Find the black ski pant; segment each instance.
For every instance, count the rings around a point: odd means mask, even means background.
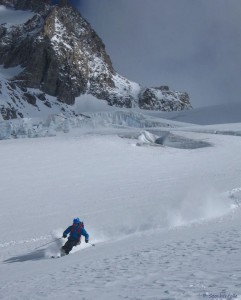
[[[68,239],[68,240],[62,248],[67,255],[68,255],[70,251],[71,251],[74,246],[77,246],[78,242],[79,244],[78,240],[72,240]]]

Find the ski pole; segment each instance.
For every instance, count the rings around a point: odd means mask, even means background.
[[[93,243],[88,242],[91,246],[95,246],[95,244],[91,244]]]
[[[80,113],[77,115],[83,116],[87,118],[92,118],[90,116]]]
[[[40,248],[44,246],[57,241],[61,239],[63,237],[59,237],[61,238],[58,238],[52,241],[47,243],[35,248],[35,250]]]

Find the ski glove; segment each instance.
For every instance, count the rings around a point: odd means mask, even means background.
[[[63,234],[63,238],[66,238],[68,236],[65,234]]]
[[[85,239],[85,243],[88,243],[90,241],[87,239]]]

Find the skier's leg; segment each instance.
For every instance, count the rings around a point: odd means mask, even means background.
[[[71,240],[67,240],[67,241],[64,245],[63,247],[62,245],[62,249],[65,254],[69,254],[70,250],[68,249],[71,247],[70,243],[71,245]]]
[[[68,245],[66,242],[67,246],[66,248],[65,246],[65,253],[68,255],[70,251],[71,251],[74,246],[76,246],[77,242],[74,240],[68,240]]]

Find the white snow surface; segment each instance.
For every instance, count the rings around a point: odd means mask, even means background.
[[[237,123],[241,123],[241,103],[230,102],[230,103],[216,105],[198,108],[191,110],[186,110],[175,112],[177,111],[169,112],[154,112],[152,111],[146,112],[148,115],[155,116],[171,120],[175,120],[181,122],[185,122],[203,125],[218,124]]]
[[[0,186],[1,200],[0,223],[1,232],[0,245],[0,299],[65,299],[69,297],[88,300],[97,299],[152,299],[241,299],[241,253],[241,207],[241,184],[240,180],[241,164],[240,148],[241,140],[234,128],[241,128],[241,124],[215,125],[208,132],[205,126],[191,126],[160,119],[132,113],[107,111],[93,113],[87,124],[79,126],[77,120],[71,119],[63,125],[54,115],[49,120],[49,127],[59,126],[68,130],[55,130],[56,136],[48,137],[0,140]],[[61,236],[74,217],[81,217],[90,236],[90,241],[96,247],[82,243],[67,256],[51,260],[50,255],[57,255],[64,240],[44,245]],[[32,124],[33,120],[24,119],[21,126],[25,129]],[[148,128],[141,126],[144,121],[153,127]],[[161,137],[162,143],[157,145],[156,140]],[[221,132],[226,128],[226,135]]]
[[[76,113],[82,113],[82,112],[86,113],[90,113],[112,111],[116,111],[116,107],[110,106],[108,104],[106,100],[102,100],[98,99],[92,95],[90,94],[85,94],[75,98],[75,109]]]
[[[9,28],[13,26],[17,26],[18,25],[23,24],[33,17],[34,15],[34,13],[30,11],[15,10],[10,8],[5,7],[4,5],[0,5],[0,25],[2,25],[7,28]]]
[[[21,66],[18,66],[10,68],[4,68],[3,65],[0,65],[0,80],[3,80],[10,79],[17,75],[23,71],[23,67],[22,69]]]

